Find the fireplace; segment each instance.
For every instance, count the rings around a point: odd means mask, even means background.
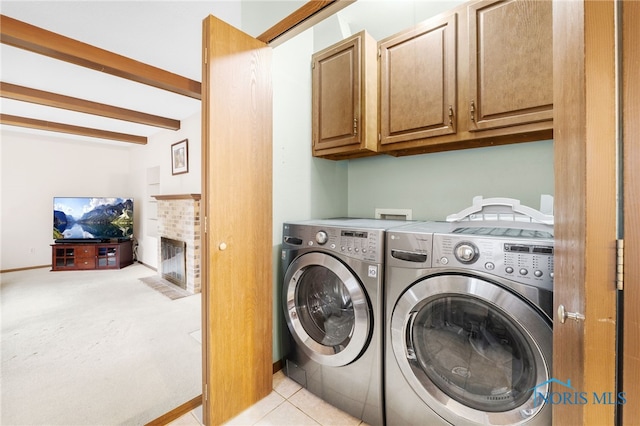
[[[161,237],[161,242],[160,246],[161,250],[161,257],[160,272],[162,277],[184,289],[187,289],[186,260],[186,242],[164,237]]]
[[[158,275],[194,294],[201,292],[200,261],[200,194],[179,194],[177,195],[154,195],[157,203],[158,234],[159,238],[158,251]],[[164,248],[164,240],[178,242],[178,247]],[[172,269],[169,277],[165,277],[163,271],[165,265]],[[177,284],[174,278],[182,281]],[[180,260],[180,265],[173,264]]]

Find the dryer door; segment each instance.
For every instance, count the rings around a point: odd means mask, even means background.
[[[371,307],[362,284],[346,265],[330,255],[316,252],[311,252],[301,256],[291,263],[286,273],[284,283],[284,307],[286,321],[295,341],[312,360],[327,366],[341,366],[346,365],[357,359],[367,346],[372,326]]]
[[[453,425],[472,424],[513,425],[527,422],[551,424],[551,411],[541,396],[548,393],[552,355],[552,329],[548,320],[533,307],[516,295],[496,284],[479,278],[457,275],[440,275],[427,278],[412,285],[397,301],[391,317],[391,342],[395,358],[406,380],[425,403]]]

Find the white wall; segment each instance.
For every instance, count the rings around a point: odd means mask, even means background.
[[[3,129],[1,135],[0,155],[1,159],[1,204],[0,233],[1,239],[0,270],[46,265],[51,265],[51,246],[53,239],[53,196],[115,196],[124,197],[135,196],[131,186],[129,144],[92,143],[45,133],[21,133]]]
[[[154,222],[148,220],[149,216],[155,216],[153,204],[156,200],[150,195],[196,194],[201,194],[201,114],[199,112],[181,122],[181,129],[176,131],[164,130],[149,138],[147,145],[141,146],[135,146],[130,149],[131,161],[130,171],[132,184],[136,195],[135,216],[136,223],[135,236],[138,242],[138,260],[149,266],[157,268],[158,260],[158,239]],[[188,174],[172,175],[171,164],[171,145],[184,139],[188,139]],[[148,171],[154,168],[159,168],[159,185],[153,187],[149,186]]]
[[[160,166],[160,194],[200,193],[201,183],[201,158],[200,114],[198,113],[181,122],[181,130],[175,131],[163,130],[150,137],[146,145],[134,145],[126,143],[96,141],[51,133],[15,131],[3,126],[1,133],[0,156],[1,165],[0,180],[1,195],[0,200],[0,270],[6,270],[51,264],[53,196],[114,196],[134,198],[134,236],[139,243],[138,259],[151,266],[157,267],[157,238],[147,238],[144,216],[147,212],[146,173],[148,167]],[[171,144],[184,139],[189,139],[189,173],[172,176],[170,158]]]

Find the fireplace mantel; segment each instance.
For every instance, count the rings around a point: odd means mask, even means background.
[[[151,196],[157,200],[176,200],[187,199],[200,200],[201,198],[201,194],[175,194],[171,195],[153,195]]]

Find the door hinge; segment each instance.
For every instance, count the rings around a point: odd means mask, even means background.
[[[204,401],[207,401],[208,399],[208,385],[204,383],[203,396]]]
[[[619,238],[616,242],[616,288],[621,291],[624,290],[624,240]]]
[[[207,64],[208,62],[208,48],[205,47],[204,50],[204,64]]]
[[[315,69],[315,61],[312,61],[312,69]]]
[[[204,232],[206,235],[208,228],[208,223],[207,216],[205,216],[204,219]]]

